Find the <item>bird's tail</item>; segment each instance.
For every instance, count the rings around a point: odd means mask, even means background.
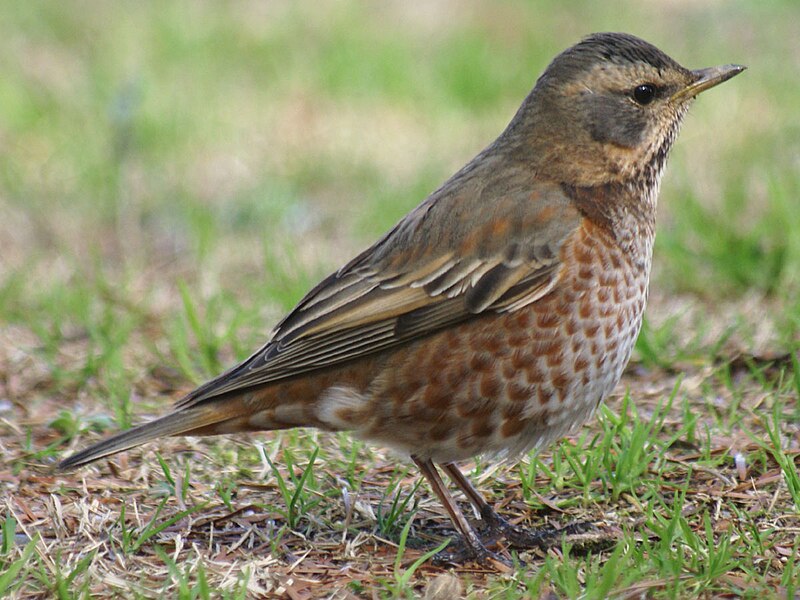
[[[197,430],[208,430],[210,427],[240,416],[248,409],[243,402],[228,398],[224,403],[224,410],[220,402],[212,402],[177,410],[152,421],[138,426],[113,436],[68,457],[59,464],[59,471],[81,466],[102,458],[134,447],[159,437],[179,435],[183,434],[190,435]]]

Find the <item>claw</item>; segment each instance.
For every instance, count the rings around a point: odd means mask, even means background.
[[[435,555],[432,560],[434,564],[442,566],[460,566],[466,563],[475,563],[482,566],[491,568],[498,571],[507,572],[513,569],[514,565],[511,560],[499,554],[488,549],[482,544],[475,546],[463,543],[458,543],[454,548],[452,543],[446,550],[443,550]]]
[[[489,508],[481,513],[482,520],[486,523],[486,531],[489,535],[487,539],[494,540],[499,536],[503,538],[513,547],[517,549],[535,549],[545,550],[559,545],[565,541],[570,544],[589,549],[606,547],[616,539],[616,531],[610,532],[605,528],[589,521],[574,522],[558,528],[549,525],[533,529],[529,529],[513,525]]]

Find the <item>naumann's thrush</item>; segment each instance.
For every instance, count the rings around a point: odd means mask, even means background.
[[[547,444],[584,422],[618,383],[640,329],[648,291],[659,184],[669,150],[694,97],[745,70],[738,64],[690,71],[647,42],[626,33],[593,34],[557,56],[540,77],[503,133],[378,241],[314,287],[275,328],[268,342],[249,358],[180,399],[170,413],[101,442],[62,461],[61,469],[76,467],[162,436],[223,434],[311,426],[330,431],[350,431],[360,438],[396,449],[413,459],[447,510],[473,557],[488,558],[488,551],[443,484],[437,464],[464,493],[489,527],[513,544],[525,545],[527,535],[505,523],[459,471],[456,462],[480,454],[507,458]]]

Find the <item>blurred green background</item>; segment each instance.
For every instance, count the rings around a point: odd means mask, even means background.
[[[646,420],[673,389],[681,435],[705,450],[699,465],[658,460],[657,494],[644,496],[658,524],[665,510],[658,498],[698,487],[697,476],[732,469],[727,451],[751,439],[764,446],[746,458],[757,476],[767,470],[766,447],[781,457],[779,429],[792,449],[797,440],[800,330],[800,11],[798,0],[476,1],[368,1],[0,2],[0,443],[8,469],[0,488],[9,500],[3,534],[13,538],[15,519],[51,544],[28,560],[36,542],[3,539],[0,559],[18,552],[0,583],[7,586],[16,568],[31,594],[66,594],[74,580],[91,590],[126,589],[129,580],[158,588],[150,549],[117,554],[116,542],[129,536],[124,508],[139,493],[142,514],[158,523],[164,481],[139,479],[146,468],[105,467],[55,479],[47,466],[76,446],[165,410],[171,399],[263,344],[271,327],[319,278],[365,247],[500,133],[551,58],[592,31],[622,30],[644,37],[691,69],[734,62],[748,65],[749,71],[701,97],[686,119],[662,184],[654,277],[645,327],[625,382]],[[674,581],[667,598],[709,589],[794,590],[797,546],[788,526],[797,513],[777,475],[740,510],[756,520],[715,539],[705,511],[693,523],[707,549],[665,535],[659,548],[636,544],[632,533],[611,556],[546,560],[536,579],[571,597],[601,597],[619,581],[658,585]],[[215,489],[227,506],[240,481],[251,479],[259,457],[233,453],[224,442],[203,442],[207,460],[183,463],[202,500]],[[676,440],[670,428],[619,457],[640,462],[640,470],[605,468],[583,479],[584,502],[615,513],[591,482],[621,473],[640,481],[654,451],[662,453]],[[372,450],[341,451],[332,443],[323,462],[332,473],[371,471]],[[605,465],[616,453],[564,441],[553,452],[573,452],[575,473]],[[340,481],[322,470],[331,521],[319,529],[339,537]],[[400,480],[389,467],[358,491],[376,506]],[[215,586],[237,570],[214,558],[211,546],[206,556],[183,554],[187,576],[196,561],[208,565]],[[87,555],[87,522],[104,529],[99,556]],[[290,432],[284,447],[317,448],[314,434]],[[609,439],[631,440],[614,432],[613,402],[599,420]],[[701,488],[698,495],[718,524],[720,504]],[[501,493],[510,494],[524,472],[507,471]],[[774,405],[775,437],[766,437],[762,418]],[[786,458],[787,485],[797,497],[797,470]],[[559,476],[535,493],[564,492]],[[780,543],[784,562],[762,559]],[[104,521],[84,507],[102,502]],[[256,502],[275,503],[275,496],[258,492]],[[123,573],[114,584],[105,571]],[[245,550],[242,561],[262,558]]]
[[[92,362],[72,378],[76,387],[107,360],[135,370],[119,353],[146,325],[147,348],[198,380],[261,343],[272,324],[320,276],[372,241],[501,131],[552,56],[592,31],[623,30],[642,36],[691,68],[734,62],[750,66],[743,76],[703,97],[688,116],[662,186],[655,280],[656,297],[688,295],[713,311],[717,303],[750,299],[743,318],[752,317],[753,297],[777,322],[777,341],[783,347],[797,340],[800,267],[800,110],[800,5],[794,0],[764,2],[689,0],[618,2],[361,2],[345,0],[332,2],[136,2],[2,3],[0,13],[0,318],[31,333],[55,355],[71,336],[89,334]],[[180,345],[172,318],[185,324],[186,347]]]

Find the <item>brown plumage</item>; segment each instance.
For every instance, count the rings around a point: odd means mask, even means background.
[[[247,360],[188,394],[165,416],[122,433],[65,459],[61,468],[75,467],[165,435],[203,435],[312,426],[335,431],[344,430],[410,455],[447,508],[471,552],[481,558],[490,555],[441,482],[435,465],[439,463],[490,525],[516,544],[529,539],[504,523],[459,472],[453,462],[484,453],[507,457],[547,444],[583,422],[615,387],[629,358],[642,321],[653,249],[657,191],[666,158],[687,108],[697,94],[741,72],[745,67],[733,65],[691,72],[648,43],[627,34],[595,34],[555,57],[502,135],[374,244],[319,284],[277,325],[269,341]]]

